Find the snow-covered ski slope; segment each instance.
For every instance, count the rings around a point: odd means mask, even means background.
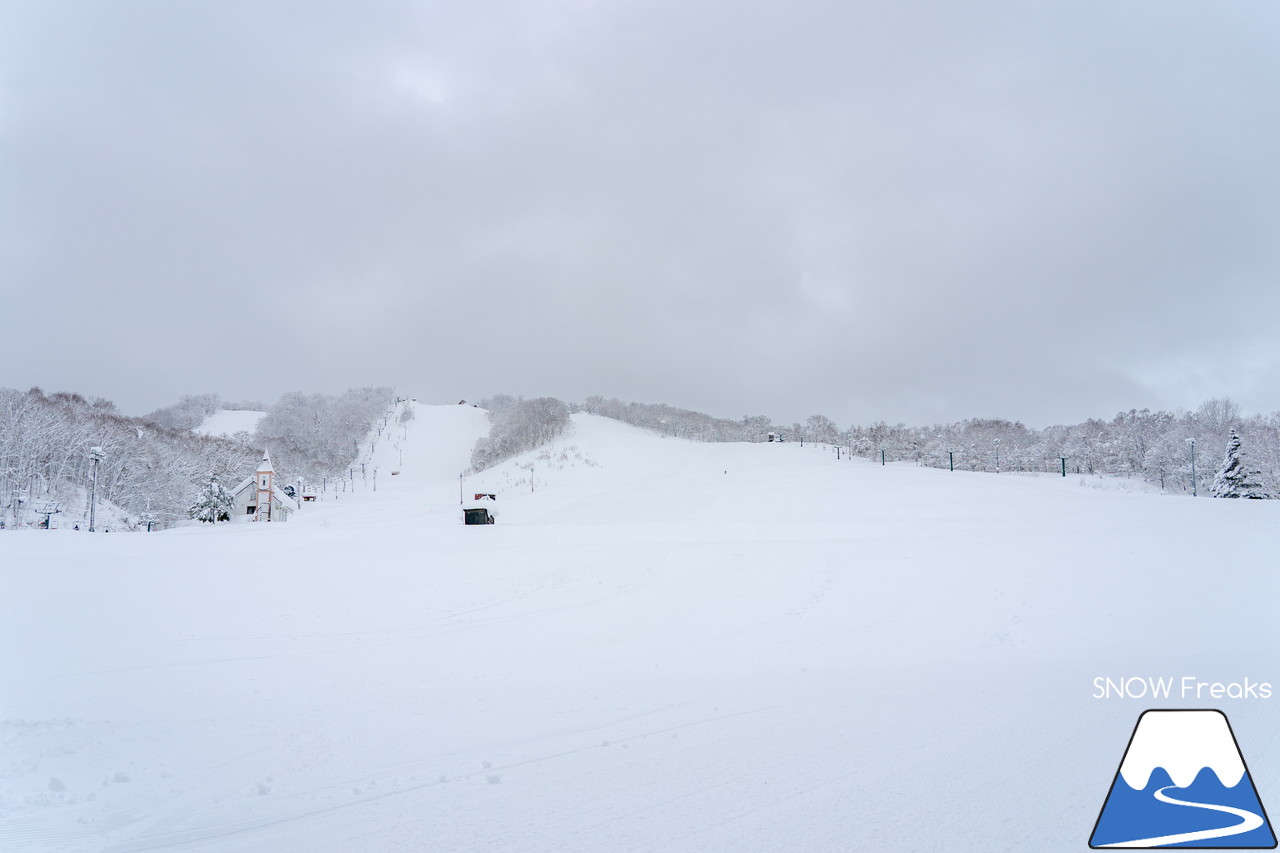
[[[203,435],[218,436],[230,436],[242,432],[253,434],[260,420],[267,414],[261,411],[237,410],[217,410],[192,431]]]
[[[1199,500],[1083,489],[1080,478],[976,474],[836,459],[830,448],[794,444],[706,445],[654,435],[581,414],[555,445],[458,482],[472,444],[488,427],[480,409],[416,405],[416,418],[380,439],[356,491],[305,508],[287,524],[190,528],[150,535],[23,531],[0,535],[0,851],[343,853],[350,851],[1060,851],[1084,849],[1139,712],[1148,707],[1221,707],[1230,717],[1263,802],[1280,802],[1280,700],[1094,700],[1094,677],[1191,675],[1207,681],[1268,680],[1278,687],[1275,565],[1280,503]],[[460,489],[498,492],[503,514],[495,526],[463,527],[457,513]]]

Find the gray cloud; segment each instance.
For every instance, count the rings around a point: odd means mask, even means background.
[[[1251,410],[1280,410],[1280,345],[1277,341],[1280,112],[1271,4],[1095,3],[1079,5],[805,2],[775,5],[563,2],[376,3],[348,9],[301,4],[8,4],[0,14],[0,274],[8,349],[0,384],[99,393],[138,413],[199,390],[270,399],[283,391],[391,383],[428,400],[504,392],[580,399],[592,393],[790,420],[821,411],[843,423],[1001,416],[1039,423],[1080,420],[1132,407],[1191,407],[1208,395],[1230,394]]]

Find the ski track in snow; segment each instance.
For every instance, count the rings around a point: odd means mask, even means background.
[[[1232,641],[1248,625],[1252,648],[1274,648],[1273,577],[1251,567],[1270,565],[1279,503],[1178,499],[1081,489],[1076,479],[975,474],[841,460],[820,445],[697,445],[585,415],[554,445],[458,482],[486,416],[477,408],[405,404],[416,416],[402,427],[395,414],[353,484],[305,507],[289,524],[186,528],[149,535],[4,532],[0,544],[0,850],[26,853],[411,850],[608,851],[1080,850],[1092,826],[1134,716],[1146,705],[1090,699],[1096,675],[1189,673],[1212,680],[1269,675],[1269,661]],[[502,514],[496,526],[464,528],[457,509],[461,491],[498,491]],[[1280,775],[1275,749],[1249,753],[1259,783]],[[1227,709],[1239,727],[1259,732],[1266,712],[1244,703]]]

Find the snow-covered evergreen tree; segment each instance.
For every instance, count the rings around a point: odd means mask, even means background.
[[[219,481],[216,475],[210,477],[208,483],[203,487],[199,497],[189,510],[190,517],[204,522],[230,521],[234,506],[234,500],[232,495]]]
[[[1232,430],[1222,466],[1215,477],[1212,492],[1213,497],[1224,498],[1266,499],[1271,497],[1261,485],[1259,481],[1259,472],[1249,470],[1245,465],[1241,453],[1241,441],[1235,430]]]

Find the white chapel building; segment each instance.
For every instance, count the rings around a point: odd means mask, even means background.
[[[234,515],[251,516],[253,521],[287,521],[289,516],[298,509],[296,502],[274,483],[275,474],[268,451],[264,451],[264,456],[254,475],[246,479],[232,491],[234,502]]]

